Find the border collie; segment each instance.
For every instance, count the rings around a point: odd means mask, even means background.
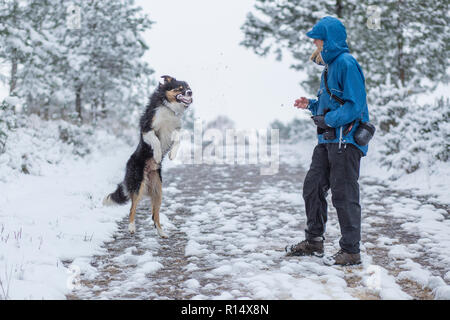
[[[160,237],[167,238],[166,233],[162,230],[159,219],[159,212],[162,200],[162,188],[161,161],[168,152],[171,160],[175,158],[179,145],[179,131],[181,127],[181,118],[184,112],[193,101],[192,96],[192,91],[187,83],[168,76],[162,76],[163,80],[151,97],[148,105],[140,120],[140,140],[136,150],[129,159],[126,165],[125,179],[118,185],[116,190],[104,198],[103,205],[124,204],[131,200],[131,207],[129,217],[129,232],[134,233],[136,229],[135,224],[135,217],[137,205],[143,196],[149,196],[151,200],[153,221]]]

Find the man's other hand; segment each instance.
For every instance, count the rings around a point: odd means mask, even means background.
[[[322,115],[318,116],[313,116],[311,117],[313,120],[316,126],[320,127],[318,128],[326,129],[330,128],[325,122],[324,118],[326,117]]]

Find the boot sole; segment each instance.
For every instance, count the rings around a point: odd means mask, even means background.
[[[291,253],[289,252],[285,255],[288,256],[315,256],[320,258],[324,257],[324,253],[318,253],[316,252],[308,254],[304,253]]]

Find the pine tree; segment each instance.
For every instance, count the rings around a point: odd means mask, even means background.
[[[207,123],[205,129],[216,129],[222,131],[224,134],[226,130],[235,128],[235,125],[234,121],[227,116],[223,115],[219,115],[214,119],[212,120]]]
[[[65,45],[69,48],[67,55],[70,66],[66,80],[68,86],[73,87],[75,99],[75,108],[80,118],[84,103],[91,107],[91,118],[95,121],[98,115],[105,117],[108,112],[114,113],[119,119],[122,111],[132,109],[144,103],[148,96],[148,78],[154,71],[141,59],[148,47],[140,34],[151,27],[152,23],[147,16],[142,14],[140,8],[134,7],[132,0],[126,0],[85,2],[81,0],[75,4],[80,6],[82,15],[81,26],[80,30],[69,30],[66,39]]]
[[[46,119],[54,118],[60,109],[60,105],[67,101],[67,89],[64,87],[62,78],[63,74],[60,69],[60,65],[65,63],[65,47],[61,45],[59,39],[65,31],[65,25],[64,16],[60,8],[54,0],[27,0],[24,7],[24,17],[22,23],[22,27],[26,36],[26,42],[29,46],[30,50],[19,67],[17,95],[26,100],[26,110],[30,113],[36,113]]]
[[[315,127],[313,123],[310,119],[300,118],[295,118],[286,124],[277,119],[272,122],[269,126],[269,129],[278,129],[280,138],[283,143],[298,143],[299,141],[312,140],[316,140]]]
[[[367,0],[359,3],[355,8],[354,12],[355,18],[346,20],[351,33],[355,55],[362,66],[366,75],[366,79],[369,89],[385,83],[389,74],[391,82],[396,88],[405,87],[410,87],[409,95],[433,89],[437,83],[449,81],[446,71],[448,66],[449,38],[450,31],[446,12],[448,12],[448,1],[440,0],[430,2],[421,0]],[[367,21],[370,6],[378,9],[380,22],[378,28],[369,28]]]
[[[257,0],[255,13],[250,12],[245,23],[242,27],[245,37],[241,44],[253,50],[256,54],[264,56],[272,52],[281,60],[283,51],[288,51],[299,63],[292,66],[298,70],[305,70],[309,76],[308,80],[302,84],[313,94],[317,88],[319,71],[314,71],[312,64],[307,61],[313,49],[312,41],[304,35],[320,18],[329,15],[337,17],[346,25],[350,50],[362,66],[366,76],[368,90],[386,82],[386,76],[390,75],[392,84],[397,87],[407,87],[410,81],[414,83],[413,94],[431,88],[439,81],[449,81],[446,71],[448,67],[449,37],[450,33],[447,15],[448,9],[448,0],[439,0],[430,2],[422,0],[368,0],[364,1],[344,0],[329,1],[325,0]],[[376,8],[380,15],[379,27],[369,27],[371,6]],[[432,85],[426,84],[426,80],[431,81]]]
[[[353,13],[356,1],[348,0],[337,0],[333,1],[327,0],[257,0],[255,6],[256,12],[249,12],[245,23],[241,28],[246,38],[240,44],[253,50],[257,55],[266,56],[273,53],[279,61],[283,58],[283,53],[289,52],[298,63],[291,65],[293,69],[307,71],[308,77],[302,84],[310,93],[316,93],[320,80],[321,68],[317,67],[308,61],[311,54],[314,50],[314,46],[311,40],[305,35],[320,18],[329,15],[337,17],[344,21]]]
[[[9,134],[16,126],[17,119],[14,110],[14,105],[10,103],[5,98],[0,104],[0,156],[4,152],[6,144]]]
[[[11,95],[15,92],[17,86],[18,76],[18,64],[24,62],[27,55],[31,50],[30,46],[26,41],[26,33],[23,27],[23,22],[26,16],[24,6],[17,0],[10,1],[4,0],[0,0],[0,59],[5,60],[10,66],[10,72],[9,77],[6,76],[9,87],[9,91]]]
[[[89,121],[95,122],[100,117],[105,117],[109,114],[114,118],[126,121],[136,108],[145,104],[149,94],[149,89],[153,83],[149,78],[153,71],[141,58],[148,47],[142,37],[142,33],[150,28],[152,23],[139,7],[134,6],[134,0],[91,1],[33,0],[13,1],[0,0],[0,57],[9,62],[11,66],[9,80],[11,93],[24,99],[26,112],[36,113],[47,119],[74,115],[78,122]],[[80,26],[76,28],[69,27],[68,14],[68,6],[77,6],[81,12]]]

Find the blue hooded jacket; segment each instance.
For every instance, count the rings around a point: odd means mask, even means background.
[[[339,143],[341,128],[344,133],[349,124],[356,120],[350,132],[346,135],[342,134],[342,143],[350,143],[356,146],[366,155],[368,150],[368,146],[359,146],[354,140],[353,136],[359,125],[359,119],[363,122],[369,122],[368,108],[366,99],[365,80],[361,67],[353,56],[349,54],[349,50],[346,41],[347,36],[345,27],[338,19],[328,16],[321,19],[306,35],[310,38],[324,40],[323,48],[321,52],[322,59],[326,64],[328,71],[328,86],[332,94],[337,96],[344,100],[345,104],[341,105],[327,93],[324,82],[324,74],[322,72],[320,88],[317,94],[318,99],[310,99],[308,106],[313,115],[323,115],[327,109],[331,110],[325,115],[325,123],[329,126],[335,128],[337,138],[334,140],[325,140],[322,134],[318,135],[319,143]]]

